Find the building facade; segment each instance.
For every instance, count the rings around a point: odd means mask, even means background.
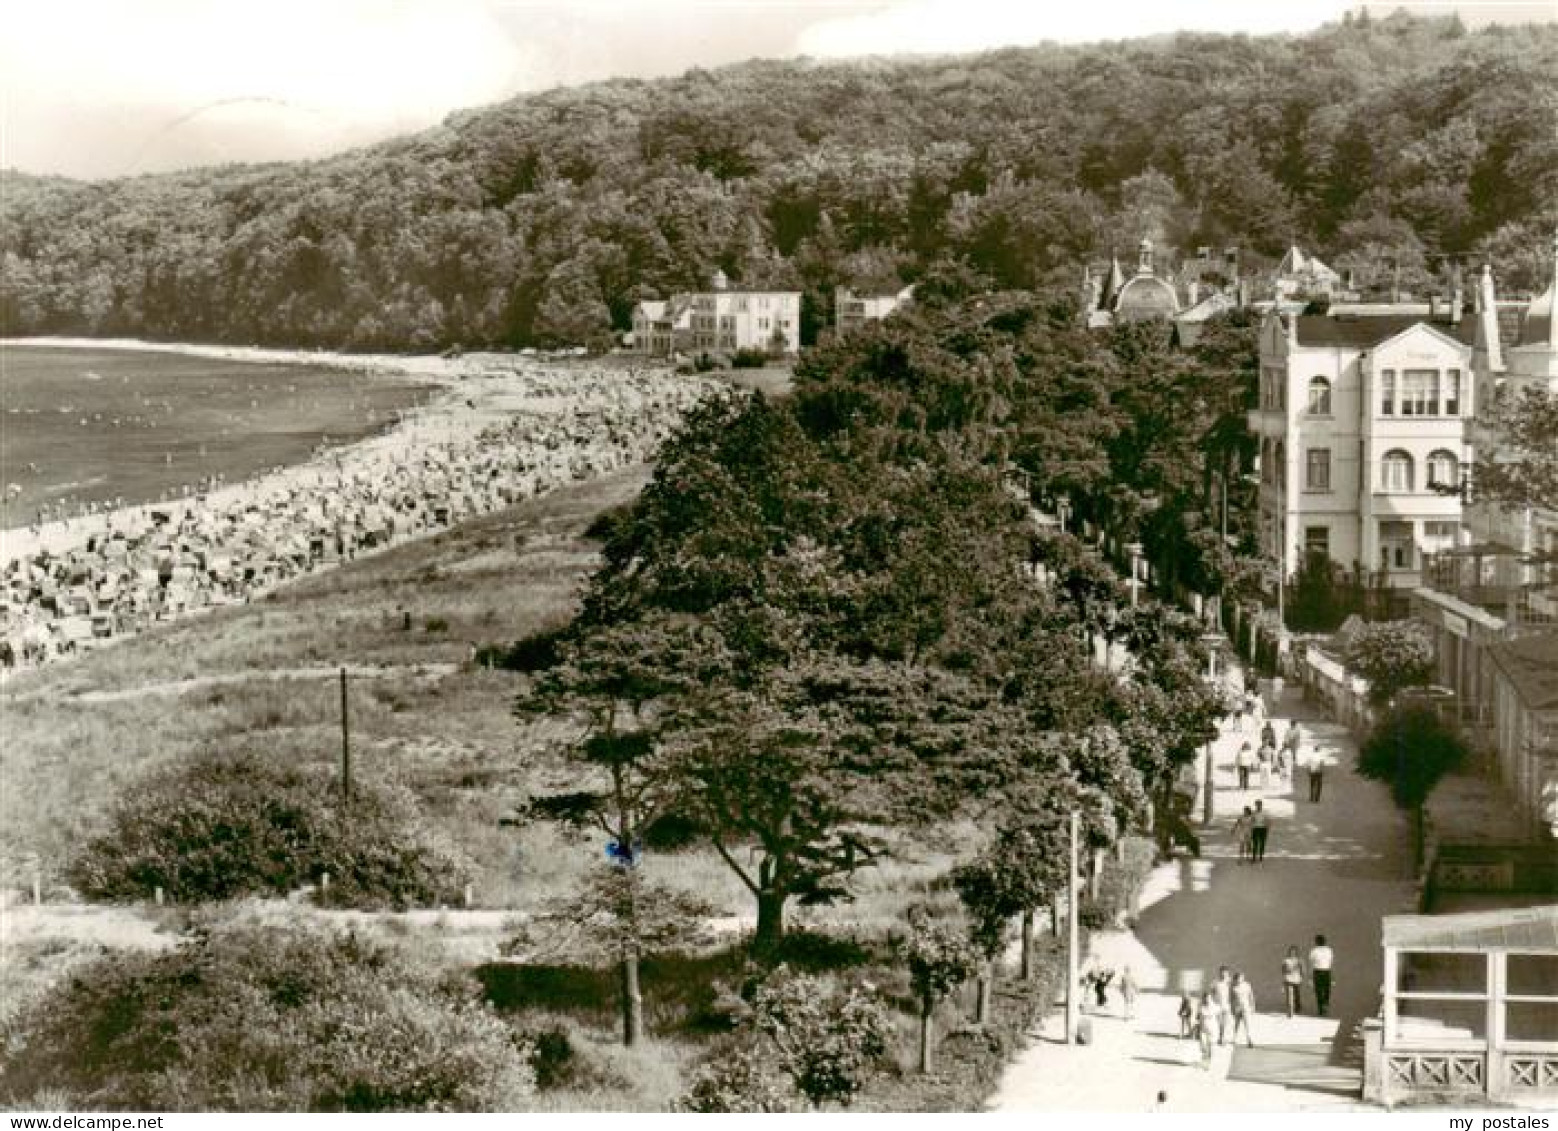
[[[870,322],[881,321],[910,302],[913,294],[913,286],[891,293],[858,294],[846,286],[835,289],[834,324],[836,333],[841,336],[854,332]]]
[[[1347,317],[1272,314],[1267,315],[1260,332],[1260,398],[1247,423],[1260,442],[1260,510],[1262,545],[1289,578],[1309,554],[1322,556],[1348,572],[1398,589],[1418,585],[1423,554],[1457,545],[1461,519],[1460,478],[1472,455],[1466,426],[1475,409],[1471,366],[1473,323],[1469,318],[1435,323],[1409,316]]]
[[[800,347],[800,292],[735,289],[727,287],[722,274],[716,274],[712,290],[673,294],[668,301],[641,301],[633,313],[633,348],[659,357],[677,353],[732,353],[738,350],[757,350],[776,356],[797,354]]]

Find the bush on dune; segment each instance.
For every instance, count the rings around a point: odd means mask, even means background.
[[[24,1103],[43,1089],[77,1107],[126,1110],[353,1111],[510,1111],[534,1092],[529,1044],[478,1001],[479,989],[472,980],[451,978],[399,949],[350,934],[320,934],[297,928],[229,927],[198,935],[188,944],[160,954],[120,953],[104,957],[60,984],[19,1020],[0,1070],[0,1101]]]
[[[107,899],[145,899],[159,887],[174,901],[220,900],[248,895],[283,895],[330,875],[330,904],[357,907],[403,907],[453,901],[465,883],[468,869],[456,851],[427,832],[415,799],[403,787],[357,784],[347,807],[331,774],[318,769],[279,765],[251,753],[232,757],[206,755],[173,765],[124,795],[111,814],[108,831],[88,843],[69,864],[70,882],[89,896]]]

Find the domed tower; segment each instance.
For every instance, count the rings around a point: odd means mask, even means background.
[[[1177,294],[1172,284],[1155,273],[1153,261],[1153,245],[1150,239],[1144,237],[1139,247],[1139,261],[1136,275],[1126,282],[1117,295],[1114,308],[1117,320],[1129,322],[1158,318],[1169,319],[1179,312],[1180,306]]]

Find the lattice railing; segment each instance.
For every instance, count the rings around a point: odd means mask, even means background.
[[[1558,1091],[1558,1053],[1508,1053],[1505,1058],[1506,1084],[1511,1091]]]
[[[1385,1068],[1387,1087],[1394,1089],[1449,1091],[1485,1091],[1485,1056],[1481,1053],[1409,1052],[1396,1051],[1386,1053]]]

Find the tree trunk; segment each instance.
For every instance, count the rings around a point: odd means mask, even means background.
[[[1031,908],[1023,912],[1021,922],[1021,979],[1026,982],[1033,977],[1034,926],[1035,915]]]
[[[919,1071],[923,1074],[929,1073],[932,1068],[932,1025],[933,1003],[926,999],[922,1004],[919,1039]]]
[[[1058,899],[1051,902],[1049,910],[1050,914],[1051,931],[1052,937],[1058,938],[1061,934],[1061,920]]]
[[[765,888],[757,894],[758,912],[754,944],[754,950],[760,952],[766,951],[776,947],[782,938],[784,929],[783,918],[786,893]]]
[[[630,953],[623,957],[621,965],[621,980],[623,1039],[624,1045],[631,1047],[639,1042],[643,1033],[643,1006],[639,980],[638,955]]]
[[[994,967],[994,960],[988,960],[981,972],[977,982],[976,1010],[974,1020],[976,1024],[985,1024],[989,1019],[995,972]]]
[[[1425,805],[1420,803],[1414,807],[1413,833],[1414,855],[1413,875],[1416,877],[1421,875],[1425,862],[1426,840],[1425,817]]]

